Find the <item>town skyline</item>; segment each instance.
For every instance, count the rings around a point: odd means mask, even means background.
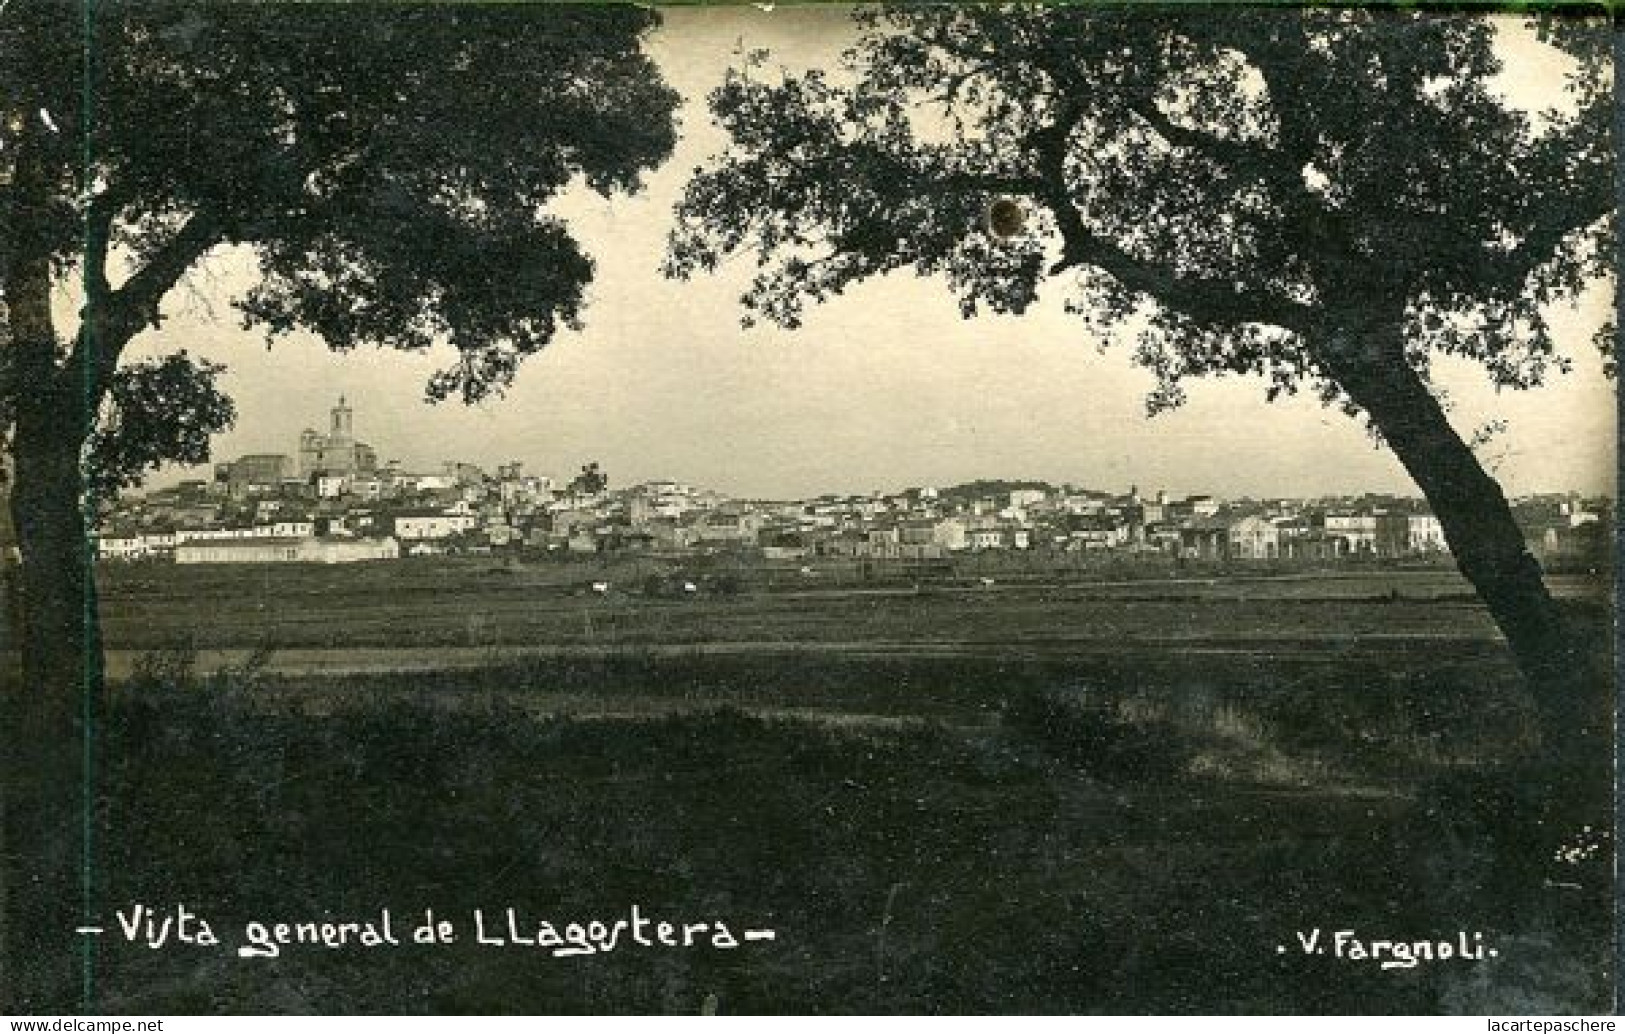
[[[280,442],[273,431],[256,432],[243,420],[216,440],[209,464],[165,467],[140,486],[148,491],[211,476],[213,465],[251,454],[296,455],[299,433],[325,426],[328,406],[343,396],[358,414],[358,435],[379,450],[380,461],[396,460],[409,470],[436,471],[444,462],[466,462],[493,470],[503,463],[522,462],[526,469],[566,481],[586,462],[600,463],[615,486],[671,480],[698,485],[740,499],[791,499],[838,494],[876,494],[984,480],[1031,481],[1124,491],[1135,484],[1181,493],[1243,499],[1385,496],[1423,496],[1390,451],[1361,432],[1356,422],[1326,407],[1318,428],[1329,437],[1346,437],[1350,428],[1359,433],[1340,463],[1291,463],[1253,468],[1226,461],[1230,438],[1222,425],[1206,436],[1176,413],[1141,418],[1143,424],[1171,423],[1168,450],[1117,450],[1087,470],[1036,450],[1033,456],[1009,449],[991,449],[989,455],[942,462],[938,455],[924,455],[913,476],[892,456],[892,477],[865,478],[827,469],[827,477],[798,470],[795,483],[777,485],[742,462],[717,464],[730,450],[727,444],[694,462],[665,463],[635,454],[609,436],[601,450],[577,443],[578,452],[486,434],[470,449],[439,455],[431,448],[400,439],[419,439],[410,421],[413,406],[380,395],[362,382],[322,398],[304,394],[310,405],[273,405],[281,419],[264,423],[298,429]],[[1562,423],[1582,426],[1586,415],[1570,410],[1553,417],[1553,425],[1520,431],[1515,419],[1483,449],[1508,498],[1563,495],[1614,497],[1616,493],[1611,409],[1600,418],[1610,426],[1605,438],[1566,442],[1571,454],[1591,454],[1592,464],[1566,462],[1563,452],[1545,452],[1548,461],[1529,468],[1528,439],[1562,434]],[[498,402],[478,407],[425,406],[453,423],[491,427]],[[1188,456],[1207,453],[1215,460],[1201,476],[1187,471]],[[1270,407],[1317,405],[1295,398]],[[463,442],[466,433],[435,437]],[[367,399],[385,403],[376,410],[367,407]],[[1305,460],[1325,460],[1319,454],[1307,454]]]
[[[329,411],[324,431],[315,420],[302,429],[290,450],[266,449],[218,459],[211,467],[185,468],[193,472],[206,471],[210,477],[186,478],[151,489],[160,492],[176,487],[217,488],[233,482],[250,481],[295,492],[310,490],[318,496],[354,493],[356,479],[407,482],[420,478],[536,481],[555,494],[566,495],[588,470],[603,482],[593,495],[614,495],[668,484],[720,499],[746,502],[777,503],[825,499],[894,498],[914,493],[932,494],[979,487],[1003,491],[1034,487],[1088,495],[1205,498],[1235,502],[1282,500],[1315,501],[1374,499],[1426,501],[1418,490],[1314,493],[1271,492],[1230,495],[1197,485],[1180,486],[1178,493],[1163,485],[1130,481],[1127,486],[1023,475],[1019,472],[992,472],[954,482],[896,484],[859,489],[832,487],[797,495],[775,496],[740,494],[669,472],[617,482],[598,460],[587,458],[566,468],[543,470],[515,456],[496,464],[483,464],[453,455],[426,462],[408,463],[355,433],[355,409],[343,394]],[[1569,497],[1614,499],[1613,490],[1589,493],[1575,487],[1562,487],[1526,493],[1511,498]],[[131,490],[130,497],[144,496],[144,489]]]
[[[348,396],[340,395],[329,412],[330,422],[310,420],[294,441],[279,449],[272,445],[230,456],[215,454],[211,464],[174,468],[171,477],[151,480],[128,493],[137,496],[190,482],[218,480],[223,469],[245,460],[278,458],[287,462],[290,475],[308,479],[323,462],[310,452],[329,439],[322,429],[341,436],[340,443],[366,452],[368,465],[382,471],[386,465],[405,475],[433,475],[462,468],[474,468],[486,476],[509,467],[522,468],[527,476],[541,478],[560,490],[589,464],[606,475],[610,493],[656,484],[680,484],[724,498],[746,501],[783,502],[807,499],[895,496],[917,491],[948,490],[981,484],[1032,485],[1102,494],[1159,493],[1239,501],[1281,499],[1286,500],[1356,499],[1364,497],[1424,500],[1418,489],[1312,492],[1278,491],[1228,493],[1197,483],[1173,486],[1133,479],[1123,484],[1033,475],[1019,470],[982,472],[973,476],[945,482],[918,481],[861,487],[835,485],[796,494],[743,493],[669,471],[622,480],[592,455],[550,470],[510,452],[504,460],[482,462],[465,456],[448,456],[412,461],[404,460],[392,450],[353,432],[355,408]],[[1597,491],[1562,485],[1509,495],[1513,498],[1552,496],[1616,498],[1616,485],[1610,484]],[[349,457],[344,463],[352,467],[357,460]]]
[[[726,554],[745,564],[821,561],[943,564],[957,556],[1010,552],[1047,558],[1049,563],[1083,556],[1236,561],[1313,561],[1438,559],[1450,551],[1442,523],[1424,499],[1396,496],[1235,499],[1204,493],[1176,495],[1163,488],[1116,490],[1035,480],[982,480],[950,486],[912,486],[887,494],[826,493],[789,499],[740,498],[668,478],[611,488],[606,471],[591,461],[569,480],[527,471],[518,460],[491,470],[449,459],[430,472],[387,459],[355,433],[354,412],[343,397],[331,410],[327,431],[301,430],[296,455],[254,452],[217,465],[212,480],[194,479],[147,496],[125,497],[104,510],[96,540],[97,556],[112,561],[172,560],[177,563],[335,563],[446,555],[504,555],[519,561],[555,556],[645,556],[680,562]],[[1610,541],[1614,500],[1562,494],[1513,500],[1513,511],[1530,549],[1557,562],[1601,563]]]

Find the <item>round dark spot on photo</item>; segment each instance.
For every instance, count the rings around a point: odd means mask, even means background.
[[[998,198],[989,204],[986,214],[986,221],[989,232],[997,238],[1006,239],[1020,235],[1024,232],[1026,223],[1026,211],[1021,203],[1011,198]]]

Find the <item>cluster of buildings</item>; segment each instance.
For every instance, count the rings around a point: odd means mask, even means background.
[[[300,436],[297,455],[248,455],[216,467],[215,477],[120,501],[102,520],[98,555],[114,560],[171,559],[178,563],[359,561],[442,554],[598,555],[636,553],[677,557],[722,552],[752,555],[768,563],[805,563],[813,560],[930,561],[989,551],[1040,551],[1247,561],[1428,557],[1449,551],[1439,522],[1419,500],[1391,497],[1222,501],[1206,494],[1173,499],[1166,494],[1114,493],[1037,483],[979,482],[945,489],[913,488],[893,494],[828,495],[792,501],[741,500],[665,480],[610,491],[596,474],[559,485],[509,462],[490,472],[468,463],[447,462],[434,472],[408,472],[353,437],[352,412],[341,398],[325,435],[309,429]],[[1516,512],[1533,549],[1543,557],[1605,555],[1612,528],[1608,501],[1554,496],[1519,501]]]

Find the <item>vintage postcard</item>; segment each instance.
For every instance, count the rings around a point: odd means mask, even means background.
[[[1583,8],[1517,13],[1348,6],[323,4],[0,0],[0,427],[5,432],[5,729],[0,1009],[12,1014],[1597,1014],[1614,1010],[1615,99],[1609,21]]]

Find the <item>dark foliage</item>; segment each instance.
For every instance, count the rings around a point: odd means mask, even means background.
[[[781,666],[752,671],[637,658],[470,673],[434,696],[404,701],[402,675],[324,686],[348,705],[318,717],[281,702],[251,662],[222,675],[199,675],[178,649],[122,689],[105,798],[114,860],[101,893],[109,906],[184,900],[233,938],[248,919],[348,917],[429,907],[466,925],[469,909],[513,907],[562,921],[614,915],[634,901],[669,914],[771,925],[779,941],[737,953],[632,951],[561,960],[534,949],[291,950],[275,961],[108,943],[100,963],[109,1006],[132,1012],[698,1012],[714,999],[720,1012],[1402,1012],[1595,1009],[1604,1006],[1608,878],[1595,859],[1518,869],[1496,851],[1523,838],[1547,851],[1581,813],[1539,814],[1514,801],[1421,792],[1359,779],[1292,787],[1141,765],[1148,752],[1190,758],[1212,743],[1189,720],[1150,722],[1122,771],[1093,776],[1045,755],[1026,726],[971,737],[943,727],[864,730],[762,720],[728,708],[637,720],[539,718],[481,693],[485,686],[615,696],[687,680],[720,701],[759,677],[849,683],[854,695],[976,697],[1094,687],[1091,708],[1142,696],[1141,679],[1123,672],[980,668],[961,685],[947,667]],[[1392,972],[1275,952],[1275,944],[1331,922],[1408,936],[1475,928],[1515,950],[1483,980],[1474,964]],[[1352,683],[1312,683],[1334,710],[1378,689]],[[1510,786],[1510,774],[1482,764],[1455,786]],[[1184,667],[1176,677],[1185,695],[1202,692],[1202,675]],[[1305,682],[1260,689],[1258,710]],[[1246,694],[1240,677],[1217,692]]]
[[[87,486],[94,500],[107,499],[123,488],[138,485],[144,476],[167,463],[200,464],[209,460],[211,437],[229,428],[235,418],[235,405],[216,385],[224,366],[194,359],[183,353],[121,366],[113,375],[103,415],[87,447]]]
[[[544,14],[515,6],[349,5],[304,8],[200,2],[98,7],[86,27],[75,4],[28,0],[12,7],[0,32],[0,94],[11,175],[0,183],[0,215],[7,227],[0,269],[47,255],[60,272],[84,269],[87,323],[115,331],[83,343],[105,365],[116,362],[125,339],[157,319],[157,305],[176,279],[213,249],[238,243],[252,249],[262,276],[241,305],[246,319],[275,335],[306,328],[341,350],[367,344],[418,350],[448,339],[460,358],[430,384],[431,395],[476,399],[502,387],[521,360],[577,319],[592,265],[546,205],[577,178],[599,192],[636,190],[641,174],[670,154],[676,98],[638,45],[657,17],[643,8],[555,6]],[[115,288],[106,263],[112,251],[135,260],[135,272]]]
[[[1310,383],[1329,398],[1343,397],[1326,338],[1351,296],[1399,305],[1405,323],[1406,359],[1424,373],[1434,351],[1477,359],[1504,385],[1536,384],[1558,358],[1541,307],[1610,268],[1612,180],[1606,22],[1558,18],[1545,35],[1576,58],[1562,109],[1537,115],[1509,104],[1493,77],[1504,70],[1491,21],[1478,17],[1378,10],[1232,11],[1219,18],[1191,9],[918,5],[858,15],[866,31],[842,71],[778,75],[760,54],[711,95],[712,111],[733,140],[729,154],[690,183],[667,268],[686,276],[743,249],[761,256],[763,270],[745,299],[750,314],[795,326],[806,303],[823,301],[862,279],[902,269],[943,278],[965,313],[1026,310],[1044,289],[1067,298],[1087,330],[1146,320],[1135,357],[1160,377],[1152,407],[1178,403],[1187,376],[1247,372],[1269,377],[1272,396]],[[989,234],[981,212],[997,197],[1016,197],[1033,208],[1033,233],[1004,244]]]

